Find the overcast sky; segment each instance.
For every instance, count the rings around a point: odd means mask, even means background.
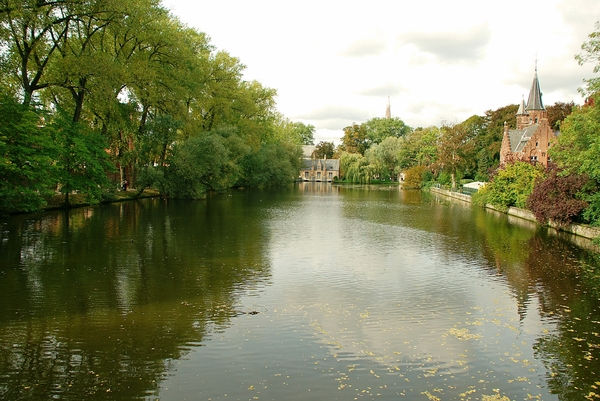
[[[343,128],[354,122],[361,123],[373,117],[384,117],[389,95],[392,114],[413,127],[440,126],[443,121],[458,123],[473,115],[520,102],[522,96],[527,97],[533,77],[536,58],[544,105],[551,105],[558,101],[583,103],[577,89],[585,78],[593,77],[592,64],[579,66],[574,58],[600,18],[600,0],[508,0],[500,1],[472,0],[390,0],[350,1],[240,0],[215,1],[164,0],[163,4],[186,24],[206,33],[215,47],[239,58],[246,67],[244,80],[258,80],[263,85],[277,90],[278,110],[293,121],[299,121],[316,126],[316,143],[322,140],[339,142]]]

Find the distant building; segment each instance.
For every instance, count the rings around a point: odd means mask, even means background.
[[[303,146],[303,155],[302,164],[300,172],[299,181],[331,182],[340,178],[340,166],[339,159],[318,159],[314,157],[315,146]]]
[[[536,66],[533,82],[529,94],[527,105],[523,98],[516,115],[517,121],[517,126],[515,130],[509,130],[506,121],[504,125],[504,133],[500,153],[500,164],[504,166],[507,162],[514,161],[524,161],[541,164],[547,166],[550,159],[548,155],[548,150],[552,145],[559,132],[552,130],[549,124],[547,113],[542,101],[542,95],[537,74],[537,68]]]
[[[385,118],[387,119],[391,119],[391,110],[390,99],[388,95],[388,101],[385,114]]]

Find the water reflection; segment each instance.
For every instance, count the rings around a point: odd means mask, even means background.
[[[0,399],[176,399],[399,399],[477,399],[498,393],[511,399],[578,400],[595,398],[598,367],[600,277],[597,257],[549,230],[525,223],[514,224],[508,217],[415,191],[379,187],[335,186],[325,183],[308,183],[277,191],[238,191],[199,202],[176,202],[157,199],[8,219],[0,223]]]
[[[232,317],[247,313],[236,304],[240,291],[268,281],[270,268],[263,251],[264,229],[257,211],[245,207],[247,199],[230,197],[218,202],[168,202],[159,199],[15,218],[4,222],[1,253],[0,325],[0,399],[135,399],[153,392],[173,360],[179,359],[191,347],[201,343],[207,335],[228,325]],[[232,225],[230,219],[239,220],[240,224]]]

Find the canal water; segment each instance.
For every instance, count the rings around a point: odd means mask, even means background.
[[[151,199],[72,210],[11,217],[0,222],[0,400],[547,400],[592,400],[600,397],[600,273],[598,259],[585,241],[578,244],[545,228],[425,193],[391,188],[343,187],[317,183],[270,191],[240,190],[198,201]]]

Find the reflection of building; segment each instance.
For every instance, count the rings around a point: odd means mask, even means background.
[[[540,163],[547,167],[549,159],[548,150],[558,133],[553,131],[549,124],[548,119],[547,112],[542,102],[542,96],[538,79],[536,66],[533,82],[531,87],[527,104],[522,100],[517,113],[517,129],[513,130],[509,130],[505,122],[504,133],[500,153],[500,164],[503,165],[512,160],[525,161],[529,161],[535,163]]]
[[[305,146],[303,149],[303,157],[299,180],[302,181],[331,182],[340,177],[339,159],[318,159],[314,157],[314,146]]]

